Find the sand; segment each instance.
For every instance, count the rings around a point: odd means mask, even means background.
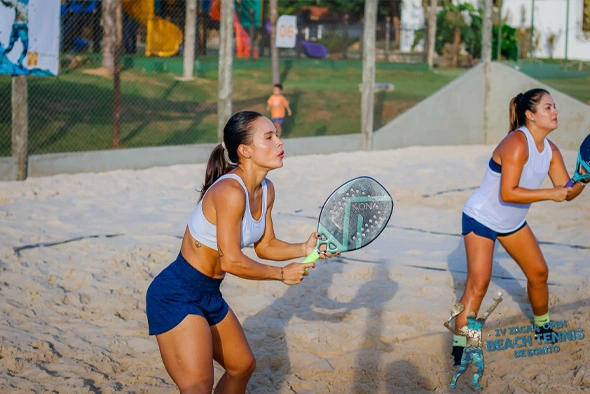
[[[284,168],[268,173],[277,190],[274,217],[276,235],[290,242],[302,242],[314,229],[322,203],[332,190],[353,176],[368,175],[383,183],[395,200],[395,209],[388,227],[377,240],[365,248],[319,264],[301,285],[289,287],[277,282],[248,281],[228,275],[221,288],[224,296],[241,321],[258,363],[247,392],[251,393],[454,393],[475,392],[469,384],[474,371],[473,366],[460,378],[456,390],[448,388],[454,371],[449,356],[452,336],[443,326],[451,307],[462,293],[466,277],[466,265],[460,229],[462,205],[481,181],[493,146],[451,146],[447,147],[414,147],[387,151],[340,153],[286,158]],[[0,182],[0,393],[170,393],[177,392],[161,361],[155,338],[148,336],[144,294],[152,278],[176,257],[187,221],[197,201],[205,166],[198,164],[156,168],[33,178],[20,182]],[[590,230],[587,206],[590,196],[587,191],[570,203],[534,203],[527,218],[540,243],[550,269],[550,309],[552,320],[567,322],[565,330],[580,329],[590,335]],[[590,391],[590,338],[578,338],[557,343],[559,352],[515,358],[513,349],[490,351],[484,348],[486,370],[481,381],[486,393],[573,393]],[[527,299],[525,275],[499,245],[495,253],[493,278],[481,309],[487,308],[500,290],[505,299],[489,317],[482,331],[485,341],[517,337],[498,330],[530,324],[532,313]],[[574,151],[563,151],[569,169],[575,163]],[[542,347],[535,343],[524,351]],[[223,373],[216,366],[216,380]],[[244,253],[256,256],[250,247]]]

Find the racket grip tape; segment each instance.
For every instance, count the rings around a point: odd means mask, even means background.
[[[319,258],[320,257],[317,249],[314,249],[303,261],[303,263],[316,262]]]
[[[565,187],[572,187],[575,183],[571,178],[566,184]]]

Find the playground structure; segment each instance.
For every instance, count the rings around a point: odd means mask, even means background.
[[[250,25],[250,12],[251,10],[255,11],[260,9],[260,0],[235,0],[235,7],[233,25],[235,34],[236,52],[236,58],[246,58],[250,57],[251,48],[253,44],[251,39],[244,27],[244,25]],[[209,13],[212,20],[219,21],[221,17],[220,6],[221,8],[221,0],[212,0],[211,7]],[[255,18],[255,25],[260,26],[260,17]],[[258,59],[258,50],[254,46],[254,57]],[[242,21],[240,18],[242,15]]]
[[[172,23],[155,15],[155,11],[154,0],[123,0],[123,5],[127,13],[139,24],[146,27],[146,47],[145,52],[146,56],[153,56],[168,57],[177,54],[183,41],[183,34],[179,27]]]
[[[325,46],[321,44],[308,41],[302,39],[299,41],[302,49],[305,54],[310,58],[323,58],[328,56],[328,51]]]

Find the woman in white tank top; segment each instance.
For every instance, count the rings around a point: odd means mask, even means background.
[[[313,232],[306,242],[293,244],[282,241],[275,237],[271,215],[275,197],[274,185],[265,177],[269,171],[283,166],[283,143],[271,121],[258,112],[244,111],[231,116],[224,129],[224,142],[213,149],[207,165],[205,179],[198,205],[187,225],[178,258],[158,275],[151,283],[146,296],[146,310],[151,335],[156,336],[166,370],[182,392],[211,393],[214,383],[213,360],[217,361],[226,371],[216,384],[215,393],[244,393],[256,363],[240,323],[221,295],[220,285],[226,273],[252,280],[276,280],[288,285],[299,284],[309,273],[308,268],[315,268],[315,263],[293,262],[282,267],[260,263],[242,253],[242,247],[253,244],[258,258],[279,261],[299,259],[309,254],[314,249],[319,233]],[[332,257],[326,251],[320,258]]]
[[[459,301],[466,307],[456,318],[455,328],[460,330],[467,325],[467,314],[473,311],[477,315],[491,279],[494,246],[496,238],[522,270],[527,278],[527,291],[534,315],[534,323],[540,327],[539,333],[547,332],[549,319],[548,310],[548,267],[535,237],[524,218],[531,203],[549,200],[559,202],[572,200],[579,195],[585,184],[576,183],[572,188],[563,187],[570,179],[561,154],[557,146],[545,138],[558,127],[556,106],[550,94],[544,89],[532,89],[513,98],[510,103],[510,131],[494,150],[482,185],[466,203],[463,212],[463,231],[467,260],[467,280],[464,293]],[[456,365],[460,365],[466,338],[460,335],[454,335],[452,355]],[[548,174],[552,182],[553,188],[539,188]]]

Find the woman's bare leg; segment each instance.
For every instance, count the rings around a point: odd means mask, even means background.
[[[199,394],[203,393],[210,394],[212,390],[214,378],[213,363],[213,351],[211,330],[207,322],[202,316],[194,315],[188,315],[180,324],[165,333],[156,336],[165,368],[179,389],[181,394]]]
[[[529,299],[534,315],[539,316],[546,314],[548,311],[548,304],[549,294],[547,281],[549,272],[547,264],[541,251],[538,243],[530,227],[527,225],[517,232],[508,236],[497,237],[498,239],[507,252],[516,262],[520,267],[527,278],[527,287]]]
[[[456,317],[455,324],[456,329],[467,325],[467,314],[471,312],[479,313],[478,312],[490,282],[492,269],[494,247],[495,242],[488,238],[479,236],[472,232],[464,236],[464,241],[467,260],[467,279],[464,292],[460,300],[465,306],[463,312]]]
[[[211,327],[213,350],[213,357],[226,371],[217,384],[215,389],[215,393],[223,394],[227,393],[236,394],[245,393],[248,382],[257,365],[253,354],[249,346],[241,325],[232,310],[230,309],[226,317],[218,324]]]

